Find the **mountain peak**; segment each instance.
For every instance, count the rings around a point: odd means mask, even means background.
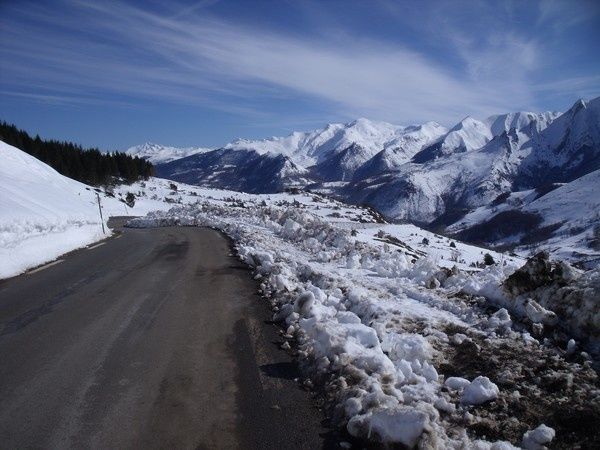
[[[209,151],[212,149],[197,147],[181,148],[166,146],[150,142],[146,142],[143,144],[131,147],[124,151],[128,155],[145,159],[154,164],[160,164],[168,162],[198,153]]]
[[[479,121],[470,116],[466,116],[451,129],[450,132],[465,129],[476,127],[482,124],[483,123]]]
[[[573,114],[583,109],[586,109],[587,105],[585,101],[581,98],[577,100],[570,109],[570,113],[571,111]]]

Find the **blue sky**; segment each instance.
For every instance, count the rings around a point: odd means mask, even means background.
[[[108,149],[120,149],[147,141],[180,146],[198,145],[218,146],[238,137],[259,138],[319,127],[328,122],[364,117],[405,125],[434,120],[450,126],[467,115],[482,118],[495,113],[522,110],[564,110],[577,99],[600,96],[600,1],[569,1],[330,1],[275,0],[140,2],[67,0],[35,2],[0,0],[0,117],[33,133]]]

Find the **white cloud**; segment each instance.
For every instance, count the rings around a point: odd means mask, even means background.
[[[526,80],[527,71],[534,67],[538,58],[536,42],[524,40],[513,34],[492,34],[484,47],[454,32],[446,33],[455,44],[457,54],[464,59],[467,73],[449,70],[443,61],[435,61],[409,48],[377,40],[328,37],[305,39],[261,29],[237,25],[207,14],[204,9],[206,1],[185,10],[174,8],[164,14],[154,13],[121,3],[95,3],[68,1],[65,10],[29,7],[21,12],[31,22],[52,26],[53,32],[41,33],[45,28],[27,28],[5,21],[1,22],[5,45],[0,51],[0,57],[6,62],[0,82],[25,90],[42,81],[47,90],[30,94],[51,96],[68,90],[72,96],[79,92],[83,98],[110,96],[138,97],[204,105],[245,115],[262,114],[256,105],[256,99],[303,95],[325,102],[341,116],[367,116],[399,123],[428,120],[450,123],[466,112],[479,117],[533,104],[532,92]]]

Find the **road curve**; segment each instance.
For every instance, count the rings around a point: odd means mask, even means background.
[[[276,328],[267,321],[270,315],[266,302],[256,295],[256,285],[245,268],[231,255],[227,240],[215,230],[196,228],[165,228],[140,230],[130,229],[94,248],[72,252],[59,263],[42,270],[0,282],[0,448],[287,448],[328,448],[328,432],[321,424],[323,416],[312,404],[310,395],[299,388],[293,379],[298,376],[295,364],[278,346],[281,341]]]

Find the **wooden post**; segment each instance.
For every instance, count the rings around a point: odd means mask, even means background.
[[[97,199],[99,210],[101,221],[102,226],[103,234],[106,234],[105,231],[101,207],[101,203],[99,193],[96,192]]]

